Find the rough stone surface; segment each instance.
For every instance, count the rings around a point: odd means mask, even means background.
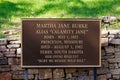
[[[28,73],[31,74],[38,74],[39,72],[39,70],[37,69],[28,69]]]
[[[111,39],[109,43],[118,45],[119,43],[120,45],[120,39]]]
[[[10,71],[11,67],[10,65],[0,65],[0,72],[9,72]]]
[[[17,58],[8,58],[8,64],[11,65],[18,65],[19,61],[19,59]]]
[[[112,75],[111,73],[107,73],[106,75],[107,79],[109,79],[113,76]]]
[[[108,46],[108,38],[101,38],[101,45],[104,46]]]
[[[98,70],[97,68],[97,74],[105,74],[110,72],[108,68],[104,68],[103,70],[103,68],[99,68]]]
[[[120,33],[120,30],[109,30],[110,35],[111,34],[115,34],[113,35]]]
[[[78,80],[89,80],[89,77],[87,76],[80,76],[79,75]]]
[[[2,52],[6,51],[6,49],[5,45],[1,46],[0,47],[0,51]]]
[[[20,65],[11,65],[11,70],[15,71],[20,70],[25,70],[23,69],[22,69]]]
[[[1,59],[0,57],[0,65],[3,65],[8,64],[8,61],[6,57],[2,57]]]
[[[7,39],[0,39],[0,45],[2,45],[7,44]]]
[[[52,77],[57,78],[59,78],[62,77],[60,78],[64,77],[64,73],[63,69],[56,69],[53,71],[53,75],[55,76]]]
[[[109,31],[105,31],[103,35],[102,33],[101,52],[101,67],[99,68],[97,68],[97,80],[120,80],[120,31],[117,30],[117,33],[116,30],[111,31],[107,30]],[[24,72],[25,69],[22,69],[20,63],[21,65],[21,43],[20,39],[14,38],[9,38],[7,39],[0,39],[1,43],[0,41],[0,80],[24,80],[25,77]],[[94,77],[93,68],[43,68],[35,68],[37,69],[32,68],[27,70],[29,71],[28,72],[29,80],[94,80]]]
[[[66,78],[68,79],[72,78],[72,74],[66,74]]]
[[[106,54],[105,50],[102,49],[101,51],[101,55],[103,56],[107,55]]]
[[[89,76],[94,76],[94,74],[93,70],[89,70]]]
[[[3,54],[3,53],[0,52],[0,58],[5,56]]]
[[[98,76],[98,79],[96,80],[107,80],[107,79],[106,75],[102,75]]]
[[[118,80],[120,79],[120,75],[113,75],[113,79]]]
[[[108,46],[110,47],[105,47],[106,54],[107,53],[114,53],[115,51],[113,46]]]
[[[52,70],[50,69],[39,69],[39,79],[48,79],[52,78]]]
[[[22,80],[20,79],[25,80],[25,75],[13,75],[13,79]],[[35,79],[34,78],[34,75],[28,75],[28,79],[31,80]]]
[[[16,40],[18,41],[14,40],[16,41],[11,41],[8,43],[13,44],[20,44],[21,42],[21,40]]]
[[[10,72],[13,74],[14,75],[24,75],[24,70],[15,70]]]
[[[101,66],[104,68],[110,67],[109,66],[108,61],[106,60],[102,60]]]
[[[17,55],[21,55],[21,48],[18,48],[17,51]]]
[[[113,74],[120,74],[120,69],[112,69],[109,71]]]
[[[12,76],[11,78],[12,75],[11,74],[7,72],[2,72],[4,73],[0,73],[0,80],[12,80]]]
[[[120,58],[114,58],[112,59],[108,59],[108,62],[111,63],[115,63],[120,62]]]
[[[74,73],[76,70],[75,68],[67,68],[69,69],[65,69],[65,72],[68,74]]]
[[[15,57],[16,49],[5,49],[7,50],[3,52],[6,57]]]
[[[19,48],[21,46],[18,44],[11,44],[6,46],[8,47],[6,48],[10,48],[8,49],[13,48]]]

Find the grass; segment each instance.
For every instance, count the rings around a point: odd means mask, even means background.
[[[0,36],[1,38],[5,36],[2,33],[4,30],[19,27],[21,27],[21,18],[87,18],[85,17],[90,18],[96,17],[94,18],[99,18],[103,16],[115,16],[120,17],[120,1],[118,0],[31,0],[33,1],[27,0],[0,0]]]

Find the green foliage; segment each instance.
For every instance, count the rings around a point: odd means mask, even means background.
[[[0,37],[3,37],[2,32],[4,30],[17,27],[20,27],[21,22],[21,18],[87,18],[100,18],[102,16],[111,16],[109,15],[120,17],[120,0],[31,0],[0,0]]]

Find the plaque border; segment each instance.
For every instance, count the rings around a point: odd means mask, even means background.
[[[22,32],[24,31],[21,31],[21,65],[19,65],[23,68],[75,68],[84,67],[85,68],[92,67],[90,68],[95,67],[101,67],[101,19],[95,18],[21,18],[21,24],[22,22],[28,20],[26,21],[36,20],[34,21],[38,20],[42,20],[53,21],[98,21],[99,23],[99,41],[100,39],[99,44],[99,65],[62,65],[58,66],[57,64],[57,66],[53,65],[54,66],[50,65],[52,66],[41,66],[43,65],[37,66],[31,65],[27,66],[23,65],[23,49],[22,51],[23,47],[23,45],[22,41],[23,43],[22,39],[23,35]],[[23,30],[22,27],[21,29]]]

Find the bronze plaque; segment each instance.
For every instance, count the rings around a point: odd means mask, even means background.
[[[100,31],[101,21],[98,19],[22,19],[22,61],[21,65],[23,68],[34,67],[100,67],[101,65],[101,56],[100,52],[101,48],[100,43]]]

